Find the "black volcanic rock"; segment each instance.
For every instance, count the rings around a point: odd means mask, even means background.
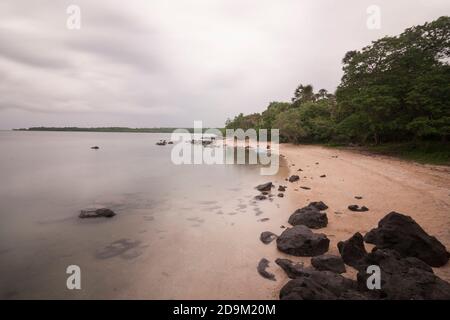
[[[433,272],[432,268],[421,260],[414,257],[402,257],[397,251],[388,249],[375,249],[367,255],[366,260],[368,265],[378,266],[381,272],[380,277],[380,289],[370,290],[379,298],[393,300],[450,300],[450,284],[436,276]],[[367,291],[367,280],[370,275],[364,270],[360,270],[357,276],[357,280],[361,291]]]
[[[277,239],[277,246],[280,251],[296,256],[314,256],[322,254],[328,251],[329,247],[329,240],[325,234],[314,233],[307,227],[302,225],[298,225],[291,228],[289,228],[283,231],[283,232]]]
[[[359,232],[353,235],[352,237],[347,240],[339,242],[337,246],[343,260],[346,264],[351,266],[357,269],[363,268],[367,265],[365,259],[367,256],[367,252],[364,246],[363,237]]]
[[[345,265],[342,258],[338,256],[326,254],[322,255],[311,258],[311,263],[314,268],[320,271],[329,271],[337,273],[345,273],[346,271]]]
[[[449,254],[443,244],[434,237],[427,234],[420,225],[415,222],[411,217],[395,212],[391,212],[379,221],[377,228],[371,230],[365,235],[364,240],[369,243],[375,244],[377,248],[384,249],[384,248],[393,249],[399,252],[403,257],[415,257],[434,267],[439,267],[445,265],[449,259]]]
[[[273,185],[272,182],[266,182],[268,183],[261,184],[257,186],[256,187],[257,190],[262,192],[266,191],[270,191]]]

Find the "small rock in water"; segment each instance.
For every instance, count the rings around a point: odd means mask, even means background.
[[[319,177],[323,178],[327,176],[326,175],[324,174]]]
[[[107,208],[102,208],[98,209],[91,209],[81,210],[80,215],[79,213],[79,218],[94,218],[103,217],[110,218],[116,215],[113,211]]]
[[[272,182],[268,182],[257,186],[256,188],[257,190],[262,192],[265,191],[270,191],[273,185]]]
[[[96,150],[100,149],[98,146],[93,146],[90,148]]]
[[[278,197],[282,197],[280,198],[284,197],[284,194],[283,193],[278,193]]]
[[[289,182],[292,182],[290,183],[298,181],[300,178],[298,175],[293,175],[289,177]]]
[[[303,171],[300,167],[297,171],[301,172],[302,171]]]
[[[269,265],[269,261],[267,259],[263,258],[262,258],[258,264],[257,269],[258,273],[263,277],[270,280],[275,281],[276,281],[275,275],[271,273],[266,270],[267,269]]]
[[[354,198],[360,200],[364,198],[361,196],[355,196]]]
[[[360,207],[357,205],[349,205],[348,208],[349,210],[357,212],[365,212],[370,210],[368,208],[364,206]]]
[[[253,198],[256,200],[264,200],[268,198],[264,195],[258,195]]]
[[[299,187],[305,190],[310,190],[311,188],[305,186],[301,186]]]
[[[277,235],[269,231],[265,231],[260,234],[260,239],[264,244],[268,244],[270,243],[275,239],[277,238]]]

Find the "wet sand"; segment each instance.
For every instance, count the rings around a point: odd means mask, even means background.
[[[412,216],[428,233],[436,237],[449,249],[450,245],[450,168],[446,167],[424,165],[400,160],[389,157],[363,154],[356,151],[335,149],[318,146],[297,146],[289,144],[281,144],[280,151],[286,161],[290,174],[300,175],[300,181],[293,183],[286,182],[287,187],[284,209],[279,211],[275,218],[270,221],[264,231],[276,231],[280,224],[288,226],[287,220],[295,209],[305,206],[311,201],[324,201],[330,208],[326,210],[329,221],[328,227],[314,231],[324,233],[330,238],[330,254],[338,254],[337,243],[350,237],[356,232],[364,234],[377,225],[378,221],[388,213],[394,211]],[[267,271],[275,272],[280,288],[289,280],[273,262]],[[443,267],[434,269],[435,273],[446,281],[450,281],[450,263]],[[369,212],[352,212],[346,208],[352,204],[369,207]],[[275,253],[268,248],[265,257],[271,261],[280,256],[279,252]],[[310,265],[310,258],[289,257],[294,261],[303,261],[306,265]],[[346,276],[354,278],[357,272],[348,266]],[[312,188],[309,190],[301,189],[300,185]],[[371,250],[372,246],[366,244],[366,249]],[[268,247],[275,247],[275,243],[271,243]],[[355,196],[362,196],[360,200],[355,199]]]

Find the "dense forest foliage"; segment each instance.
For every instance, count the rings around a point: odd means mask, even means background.
[[[354,142],[377,145],[381,143],[426,140],[447,142],[450,134],[450,17],[442,17],[432,22],[409,28],[399,35],[391,37],[387,36],[374,42],[358,51],[348,51],[342,61],[344,74],[336,92],[332,94],[323,89],[315,91],[311,85],[298,85],[291,102],[273,102],[261,113],[246,115],[240,114],[233,119],[226,122],[226,128],[280,129],[280,140],[297,143],[306,142],[330,142],[343,143]]]

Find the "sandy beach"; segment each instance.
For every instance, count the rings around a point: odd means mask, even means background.
[[[292,183],[286,181],[282,184],[289,186],[286,192],[284,208],[269,221],[267,230],[275,232],[282,225],[288,226],[287,220],[293,211],[306,205],[312,201],[324,201],[329,207],[327,211],[329,223],[327,227],[317,231],[327,235],[330,240],[330,254],[338,254],[337,245],[339,241],[349,239],[356,231],[364,234],[377,225],[378,221],[388,213],[394,211],[412,216],[430,235],[437,237],[446,247],[450,249],[450,169],[446,167],[424,165],[383,156],[364,154],[358,151],[329,148],[319,146],[280,144],[280,153],[284,158],[290,174],[300,175],[300,181]],[[280,288],[287,282],[287,278],[275,263],[271,263],[270,271],[276,274]],[[450,264],[434,269],[435,273],[444,280],[450,281]],[[369,207],[369,212],[352,212],[347,207],[352,204]],[[268,250],[266,256],[271,262],[281,254]],[[310,258],[298,258],[290,256],[291,260],[304,262],[306,266],[310,264]],[[355,270],[348,266],[346,276],[354,278],[356,274]],[[304,186],[312,189],[306,190],[299,187]],[[372,246],[366,244],[366,249],[370,250]],[[362,196],[360,200],[355,199],[355,196]],[[273,243],[269,245],[276,249]]]

